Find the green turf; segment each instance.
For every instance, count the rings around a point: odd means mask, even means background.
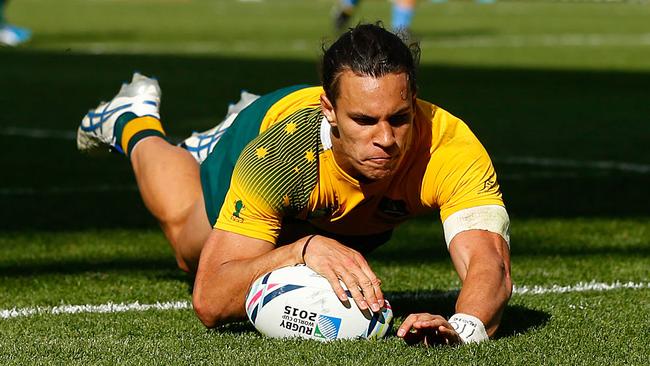
[[[112,363],[198,363],[216,358],[226,364],[258,364],[351,363],[360,364],[416,362],[426,364],[431,357],[441,364],[474,363],[483,364],[643,364],[649,334],[640,330],[649,322],[650,291],[646,289],[543,295],[515,295],[506,311],[497,340],[488,344],[457,349],[409,347],[393,336],[378,342],[341,342],[325,345],[316,342],[274,341],[263,339],[246,322],[211,331],[204,330],[190,310],[111,314],[67,315],[43,315],[5,320],[0,330],[0,360],[3,364],[39,362]],[[62,233],[16,233],[3,235],[0,244],[4,254],[0,264],[0,304],[6,307],[27,307],[31,305],[90,304],[189,300],[190,281],[175,268],[166,244],[158,232],[138,230],[106,230]],[[647,282],[649,223],[641,220],[546,220],[528,219],[513,222],[513,272],[516,285],[570,285],[580,281],[613,282],[617,280]],[[384,282],[385,291],[396,298],[393,304],[399,319],[409,312],[429,310],[448,315],[453,311],[453,299],[437,299],[434,294],[458,287],[458,281],[446,257],[444,243],[432,247],[427,237],[440,237],[441,233],[425,220],[418,220],[408,224],[396,234],[393,242],[370,257],[371,263]],[[416,294],[426,299],[417,301],[413,299]]]
[[[0,49],[0,293],[0,310],[44,306],[191,300],[191,279],[176,268],[169,246],[140,201],[129,166],[123,158],[113,156],[85,157],[76,152],[72,136],[82,115],[100,100],[110,98],[135,69],[159,78],[163,91],[162,115],[165,127],[175,139],[212,126],[242,89],[262,93],[294,83],[318,83],[317,62],[321,42],[333,39],[328,18],[331,0],[241,2],[230,0],[22,0],[9,2],[8,19],[35,31],[33,41],[16,49]],[[422,59],[419,74],[420,96],[440,105],[467,121],[493,157],[512,220],[512,272],[516,286],[567,286],[582,282],[650,282],[649,135],[650,47],[648,43],[650,7],[642,2],[503,1],[490,5],[458,0],[439,5],[421,0],[413,27],[414,36],[422,40]],[[513,296],[496,340],[481,345],[458,348],[408,347],[393,335],[379,342],[336,342],[329,344],[264,339],[245,323],[205,331],[190,309],[110,314],[47,314],[0,320],[0,364],[367,364],[493,364],[649,365],[650,289],[635,289]],[[398,322],[411,310],[452,314],[454,299],[439,296],[461,285],[448,259],[440,226],[434,216],[407,223],[396,232],[393,240],[369,258],[393,300]],[[388,18],[390,6],[386,1],[365,1],[357,19]],[[26,138],[24,129],[40,129],[61,134],[48,138]]]

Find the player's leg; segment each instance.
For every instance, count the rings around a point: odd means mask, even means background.
[[[203,199],[199,173],[199,165],[189,152],[167,142],[159,118],[160,89],[156,80],[135,73],[131,82],[123,85],[120,91],[110,102],[101,104],[85,116],[78,131],[78,148],[83,151],[109,147],[129,156],[143,201],[153,216],[157,219],[174,250],[179,266],[186,271],[194,271],[203,244],[211,229],[203,204]]]
[[[158,221],[164,233],[174,250],[179,267],[184,270],[194,272],[196,268],[202,247],[211,230],[205,209],[199,174],[199,165],[189,152],[179,147],[172,145],[162,138],[152,137],[139,141],[130,154],[131,162],[141,196],[147,208]]]
[[[408,31],[411,25],[415,9],[416,0],[395,0],[393,4],[392,13],[392,29],[397,32],[404,31]]]

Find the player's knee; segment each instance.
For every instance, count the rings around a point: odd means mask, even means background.
[[[158,210],[157,219],[168,231],[173,232],[176,236],[181,232],[186,220],[188,215],[186,210],[182,210],[177,208],[173,208],[168,206],[164,206]]]

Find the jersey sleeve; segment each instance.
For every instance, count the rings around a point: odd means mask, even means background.
[[[227,193],[222,207],[214,227],[219,229],[270,242],[275,243],[279,234],[282,218],[281,214],[277,209],[267,202],[267,199],[258,192],[252,191],[242,182],[240,174],[239,176],[235,170],[230,187]]]
[[[305,209],[311,192],[315,185],[318,168],[317,158],[318,154],[318,138],[316,132],[319,125],[313,122],[319,120],[319,109],[313,108],[300,111],[277,123],[248,144],[243,150],[236,163],[230,185],[214,228],[216,228],[267,241],[275,244],[279,235],[283,218],[296,216]]]
[[[301,208],[303,187],[301,176],[292,165],[285,161],[275,158],[272,152],[257,144],[253,144],[245,149],[235,167],[229,189],[215,225],[216,228],[267,241],[275,244],[280,233],[282,219],[286,216],[295,216]]]
[[[424,177],[422,190],[423,194],[422,198],[427,204],[438,206],[440,210],[440,216],[442,223],[451,215],[460,210],[485,205],[495,205],[504,206],[496,173],[487,152],[478,140],[464,123],[450,115],[449,126],[439,144],[433,152]]]

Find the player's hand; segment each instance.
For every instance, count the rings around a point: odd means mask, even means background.
[[[405,342],[410,345],[414,344],[423,343],[427,346],[436,344],[451,345],[463,344],[461,338],[451,325],[447,321],[444,317],[427,313],[409,314],[397,331],[397,336],[404,339]]]
[[[369,309],[374,312],[380,312],[384,304],[384,298],[380,287],[382,282],[374,273],[363,256],[359,252],[344,245],[335,240],[318,235],[312,238],[304,253],[304,260],[306,265],[327,279],[340,300],[344,302],[349,301],[346,293],[339,280],[345,284],[357,305],[359,309],[364,310]]]

